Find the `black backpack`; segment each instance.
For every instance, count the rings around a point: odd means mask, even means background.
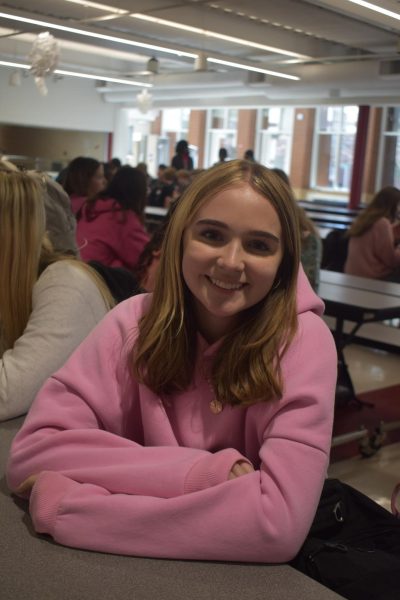
[[[116,302],[118,303],[130,297],[143,292],[140,287],[134,275],[128,270],[122,267],[112,267],[104,265],[97,261],[88,261],[88,264],[97,271],[99,275],[103,278]]]
[[[323,253],[321,263],[321,268],[334,271],[343,272],[347,256],[349,239],[347,235],[347,230],[334,229],[327,234],[327,235],[323,240]]]
[[[299,553],[291,563],[293,567],[341,595],[349,600],[400,600],[400,519],[354,488],[335,479],[326,479],[315,518],[308,535]]]

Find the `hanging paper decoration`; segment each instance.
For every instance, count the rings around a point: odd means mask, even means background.
[[[139,110],[144,114],[148,112],[152,105],[153,99],[153,95],[148,92],[146,88],[145,88],[138,94],[137,94],[136,98]]]
[[[45,81],[45,77],[52,73],[57,68],[59,57],[58,41],[48,32],[42,32],[37,37],[33,44],[29,57],[31,61],[31,65],[30,72],[34,75],[35,83],[40,93],[45,96],[48,92]]]

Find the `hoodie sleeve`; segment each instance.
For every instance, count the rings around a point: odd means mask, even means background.
[[[302,318],[301,328],[285,359],[284,376],[287,380],[284,397],[275,403],[259,404],[249,409],[249,418],[257,429],[259,466],[255,472],[232,480],[220,478],[207,487],[198,486],[196,491],[180,494],[185,479],[200,461],[219,461],[218,455],[194,449],[164,447],[158,448],[157,463],[154,470],[149,472],[148,479],[169,479],[170,497],[156,495],[157,482],[152,482],[154,493],[136,493],[128,482],[124,492],[113,490],[108,480],[85,479],[70,475],[67,470],[56,469],[43,458],[60,452],[58,443],[64,444],[66,414],[77,429],[88,408],[81,407],[76,415],[76,406],[69,412],[69,398],[64,398],[63,422],[60,415],[40,422],[38,415],[43,399],[33,406],[33,413],[13,444],[7,477],[13,489],[32,472],[42,471],[33,488],[30,501],[31,514],[36,530],[50,535],[58,542],[69,546],[129,555],[208,560],[225,560],[255,562],[285,562],[293,558],[302,544],[313,519],[327,469],[331,433],[336,375],[336,354],[331,335],[322,321],[313,314]],[[99,430],[99,455],[102,464],[117,445],[123,449],[109,470],[119,469],[121,477],[128,481],[134,478],[136,449],[131,442],[107,431]],[[81,432],[75,430],[74,435],[81,435],[80,458],[85,461],[85,438],[89,454],[93,429],[109,428],[110,418],[103,409],[101,422],[93,415],[87,416]],[[108,373],[104,373],[102,394],[106,397],[113,392]],[[39,454],[44,446],[42,460],[30,462],[30,454]],[[101,325],[97,330],[102,339],[107,332]],[[153,452],[151,447],[138,450]],[[164,473],[172,467],[172,474]],[[80,351],[80,360],[86,357]],[[91,337],[95,341],[96,331]]]

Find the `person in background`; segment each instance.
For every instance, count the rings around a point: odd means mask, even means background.
[[[27,172],[33,177],[37,179],[43,193],[46,221],[46,231],[53,248],[57,253],[64,254],[70,254],[77,257],[79,253],[76,244],[76,219],[72,212],[70,200],[68,195],[59,183],[53,180],[50,176],[43,172],[31,170]],[[5,159],[0,159],[0,171],[7,172],[19,172],[18,166]]]
[[[388,186],[379,191],[368,206],[359,214],[350,227],[348,233],[349,240],[346,260],[343,271],[348,274],[371,278],[400,282],[400,248],[396,246],[396,238],[400,215],[400,189]]]
[[[88,157],[82,157],[80,156],[71,161],[68,167],[64,185],[64,189],[70,197],[72,210],[75,216],[77,214],[86,200],[94,196],[104,190],[106,183],[103,164],[96,159]]]
[[[150,190],[148,195],[147,204],[151,206],[158,206],[157,201],[159,195],[160,195],[163,184],[163,174],[168,167],[164,164],[160,164],[157,171],[157,177],[152,180],[150,186]]]
[[[46,177],[7,169],[0,165],[0,395],[0,420],[12,418],[26,413],[42,384],[51,374],[62,366],[72,352],[113,305],[113,301],[104,283],[94,271],[71,254],[63,255],[55,251],[46,233],[45,198],[49,183]],[[65,237],[61,245],[65,248]]]
[[[147,164],[145,162],[141,162],[137,164],[136,168],[142,171],[144,174],[146,178],[147,188],[147,196],[151,193],[152,178],[148,172]]]
[[[219,161],[216,163],[215,164],[217,165],[224,162],[228,159],[228,153],[226,149],[227,148],[221,147],[218,154],[219,156]]]
[[[149,238],[144,225],[144,212],[147,196],[146,176],[139,169],[128,166],[122,166],[117,172],[105,190],[86,202],[77,216],[77,237],[78,245],[82,259],[86,261],[97,261],[107,266],[116,267],[125,267],[133,272],[139,256]]]
[[[254,151],[251,149],[249,149],[245,151],[244,156],[244,160],[249,160],[247,161],[255,162]]]
[[[337,364],[335,346],[330,331],[320,317],[324,306],[299,268],[300,245],[295,200],[276,174],[256,163],[233,160],[200,174],[183,194],[171,218],[164,241],[154,293],[138,295],[117,306],[75,352],[66,365],[44,385],[11,448],[6,477],[12,492],[30,498],[30,512],[35,530],[52,536],[56,542],[78,548],[129,555],[179,559],[279,563],[291,560],[302,545],[314,517],[329,462]]]
[[[122,166],[121,160],[119,158],[113,157],[115,158],[110,159],[106,165],[105,172],[107,182],[110,182],[111,180],[118,171]]]
[[[193,169],[193,160],[189,153],[189,146],[187,140],[181,140],[177,142],[175,149],[175,154],[172,160],[171,166],[177,170],[184,169],[189,171]]]
[[[148,206],[167,207],[175,198],[175,191],[177,182],[176,179],[176,169],[169,167],[163,171],[160,179],[160,183],[150,194],[148,198]]]
[[[301,242],[301,261],[303,269],[308,279],[314,290],[318,290],[320,275],[320,268],[322,256],[322,241],[318,232],[311,219],[308,218],[303,208],[296,204],[298,214]],[[274,168],[273,170],[285,183],[291,189],[290,181],[288,176],[282,169]]]
[[[39,180],[44,188],[45,192],[44,198],[46,218],[46,230],[51,243],[55,251],[64,254],[70,254],[77,257],[79,254],[76,241],[76,220],[75,216],[72,212],[71,203],[68,195],[62,187],[45,173],[31,171],[30,174]]]

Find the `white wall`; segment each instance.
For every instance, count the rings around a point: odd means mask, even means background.
[[[114,130],[115,111],[119,109],[114,105],[105,103],[96,91],[96,82],[92,80],[87,80],[69,77],[54,81],[53,77],[47,78],[48,96],[42,96],[37,89],[32,76],[21,76],[21,85],[15,87],[8,85],[13,69],[0,66],[0,123],[76,130],[110,132]]]

